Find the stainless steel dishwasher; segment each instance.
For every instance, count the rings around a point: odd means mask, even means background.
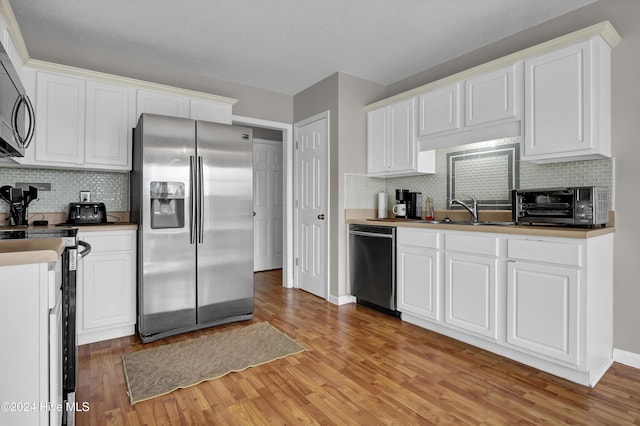
[[[396,232],[396,227],[368,225],[358,225],[352,224],[349,228],[349,261],[351,290],[358,303],[376,309],[385,313],[399,317],[400,313],[396,311],[396,244],[395,240]]]

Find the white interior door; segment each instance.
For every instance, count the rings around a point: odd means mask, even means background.
[[[255,214],[254,223],[254,271],[261,271],[282,268],[283,256],[283,146],[281,141],[272,141],[261,139],[254,139],[253,144],[254,178],[254,210]]]
[[[328,297],[328,231],[329,227],[328,208],[328,196],[329,120],[328,111],[309,118],[295,124],[296,152],[296,216],[297,220],[296,229],[296,273],[298,287],[325,299]]]

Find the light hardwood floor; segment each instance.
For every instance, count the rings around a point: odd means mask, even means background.
[[[267,425],[271,424],[376,425],[427,425],[431,424],[502,425],[580,424],[607,425],[640,424],[640,370],[615,363],[594,389],[584,387],[357,305],[336,306],[300,290],[282,288],[279,270],[255,274],[255,316],[252,322],[267,321],[306,347],[307,351],[131,406],[127,396],[121,360],[121,354],[219,331],[244,326],[246,322],[227,325],[173,337],[144,345],[134,336],[81,346],[79,350],[79,378],[77,402],[89,402],[89,411],[77,413],[76,425]]]

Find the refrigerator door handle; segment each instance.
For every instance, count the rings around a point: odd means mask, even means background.
[[[196,200],[196,195],[197,191],[196,184],[196,167],[195,156],[189,156],[190,166],[189,172],[190,184],[190,244],[194,244],[196,237],[196,213],[197,209]]]
[[[198,155],[198,210],[197,208],[198,216],[198,243],[202,244],[204,237],[204,177],[203,179],[204,170],[203,157]]]

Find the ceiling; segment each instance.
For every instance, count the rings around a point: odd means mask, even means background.
[[[78,52],[88,52],[113,64],[113,58],[175,69],[290,95],[295,94],[339,70],[383,85],[389,84],[591,3],[596,0],[216,0],[9,0],[31,57],[78,67]],[[104,72],[98,59],[92,69]]]

